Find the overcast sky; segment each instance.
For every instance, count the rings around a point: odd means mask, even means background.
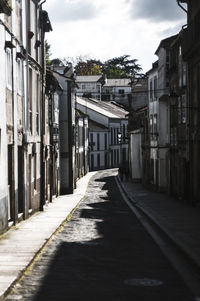
[[[48,12],[53,28],[53,32],[47,33],[46,38],[51,46],[52,58],[76,57],[81,55],[102,60],[102,61],[126,54],[130,54],[132,58],[136,58],[143,68],[144,73],[151,68],[152,62],[156,60],[155,51],[161,40],[180,31],[182,25],[186,24],[186,15],[177,4],[175,0],[48,0],[42,7]]]

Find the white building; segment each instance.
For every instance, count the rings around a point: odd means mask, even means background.
[[[169,163],[170,155],[169,157],[170,134],[170,112],[169,89],[169,54],[170,44],[175,40],[177,36],[176,35],[165,39],[161,41],[159,46],[155,53],[158,57],[158,84],[157,82],[158,91],[157,95],[158,99],[158,110],[157,123],[156,121],[158,132],[158,155],[157,153],[158,161],[158,189],[161,191],[168,191],[170,181],[169,177],[170,173],[169,168],[170,164]],[[153,126],[153,119],[150,123],[150,127]],[[155,119],[155,113],[154,116]]]
[[[150,150],[150,183],[154,186],[158,187],[158,151],[159,153],[158,144],[158,123],[159,111],[158,90],[158,61],[156,61],[156,62],[152,64],[152,69],[147,72],[148,80],[148,110],[149,128],[149,132],[150,138],[149,136]]]
[[[90,158],[90,170],[103,169],[109,168],[109,128],[102,124],[92,120],[89,120],[89,138],[90,144],[89,142]]]
[[[120,78],[116,79],[106,79],[106,81],[102,88],[102,99],[105,100],[110,101],[114,101],[121,104],[125,106],[128,106],[129,104],[129,97],[131,94],[131,80],[128,78]]]
[[[94,170],[107,168],[118,167],[120,162],[124,162],[128,161],[128,152],[127,133],[127,129],[128,121],[127,116],[128,112],[116,104],[109,102],[98,101],[93,99],[86,99],[77,97],[77,108],[89,117],[89,132],[90,168]],[[118,136],[119,132],[123,135],[120,143]]]
[[[0,185],[0,232],[4,231],[11,225],[18,222],[23,218],[27,218],[31,213],[41,208],[45,202],[44,192],[46,183],[45,174],[45,162],[40,160],[45,144],[43,132],[44,128],[42,120],[45,120],[44,93],[44,76],[45,72],[44,49],[44,38],[45,32],[52,30],[48,15],[42,8],[40,1],[26,0],[17,1],[13,0],[4,1],[0,0],[0,54],[1,72],[0,103],[1,107],[0,130],[0,174],[2,175]]]
[[[73,70],[70,65],[70,68],[62,67],[62,73],[60,67],[58,72],[56,71],[58,67],[54,66],[54,70],[53,74],[59,83],[62,89],[59,95],[59,136],[60,158],[60,190],[61,194],[72,193],[74,189],[76,180],[75,163],[75,84],[73,78]]]
[[[93,98],[101,101],[102,87],[104,85],[105,79],[104,75],[94,75],[92,76],[76,76],[77,89],[76,90],[76,95],[82,97]]]
[[[75,161],[76,169],[76,178],[78,179],[86,174],[89,170],[89,164],[88,151],[89,147],[88,134],[88,116],[85,114],[76,109],[76,163]]]

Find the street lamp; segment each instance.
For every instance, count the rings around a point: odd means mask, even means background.
[[[122,133],[120,132],[119,131],[117,135],[118,139],[118,143],[121,144],[122,137]]]

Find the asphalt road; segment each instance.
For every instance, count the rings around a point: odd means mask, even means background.
[[[66,223],[62,230],[53,238],[32,267],[17,284],[12,293],[6,300],[42,300],[89,301],[93,300],[118,301],[189,301],[194,299],[188,288],[152,239],[123,200],[116,184],[112,170],[98,172],[92,179],[88,187],[86,197],[73,215],[70,221]]]

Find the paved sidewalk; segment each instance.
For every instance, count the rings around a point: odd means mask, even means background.
[[[29,266],[40,251],[55,232],[70,215],[77,206],[85,194],[89,181],[96,172],[90,172],[77,182],[77,187],[74,194],[67,195],[58,197],[51,203],[46,206],[45,207],[43,212],[39,212],[35,214],[27,220],[21,222],[0,237],[0,300],[2,300],[11,287],[20,277],[26,269]]]
[[[192,263],[200,269],[200,207],[192,207],[167,195],[167,194],[151,191],[151,190],[144,188],[142,184],[125,181],[121,182],[118,176],[118,179],[124,192],[128,198],[141,211],[168,236],[169,239],[179,248],[190,261]]]

